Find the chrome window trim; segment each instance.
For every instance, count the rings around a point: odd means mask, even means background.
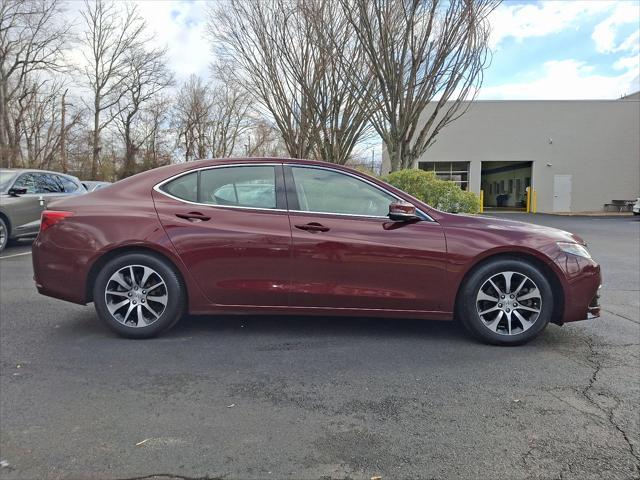
[[[186,171],[164,180],[153,187],[153,190],[172,199],[188,204],[216,208],[249,210],[267,212],[287,212],[287,210],[274,208],[275,209],[256,207],[239,206],[229,205],[219,205],[206,203],[194,202],[177,197],[161,189],[163,185],[181,177],[190,174],[207,170],[232,167],[243,167],[268,166],[275,167],[282,166],[282,163],[239,163],[237,164],[228,164],[211,166],[198,168]]]
[[[292,164],[283,164],[286,166],[304,168],[325,170],[342,174],[349,176],[368,184],[378,190],[398,200],[407,202],[404,199],[384,188],[372,182],[367,179],[346,171],[336,169],[329,167],[290,163]],[[353,214],[336,213],[326,212],[301,211],[299,210],[290,210],[288,211],[299,213],[307,213],[331,215],[350,216],[363,218],[377,218],[375,219],[383,218],[388,219],[388,216],[377,216]],[[433,218],[418,208],[416,206],[416,211],[420,214],[424,216],[426,221],[434,222]]]
[[[188,204],[215,208],[236,209],[267,212],[285,212],[317,215],[380,219],[388,219],[388,216],[377,216],[339,213],[325,212],[319,212],[285,209],[272,209],[266,208],[226,205],[219,205],[204,203],[194,202],[174,196],[161,189],[163,185],[183,176],[202,171],[220,168],[262,166],[282,167],[286,166],[326,170],[343,174],[364,182],[398,200],[405,201],[404,199],[366,179],[348,172],[329,167],[291,163],[235,163],[231,164],[217,165],[197,168],[180,173],[166,179],[154,185],[153,190],[172,199]],[[416,211],[420,214],[425,217],[424,221],[436,222],[431,216],[416,207]]]

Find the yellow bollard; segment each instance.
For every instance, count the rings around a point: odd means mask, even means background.
[[[530,201],[531,187],[526,187],[526,213],[530,213]]]
[[[484,195],[484,191],[482,190],[480,190],[479,201],[479,213],[483,213]]]
[[[533,191],[532,204],[532,210],[535,215],[537,212],[537,190],[534,189]]]

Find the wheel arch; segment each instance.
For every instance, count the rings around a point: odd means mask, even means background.
[[[558,272],[549,264],[534,254],[523,251],[500,251],[488,255],[480,259],[468,268],[461,281],[456,295],[454,307],[454,318],[458,313],[460,298],[460,293],[471,275],[479,268],[493,261],[500,260],[518,260],[528,262],[541,270],[549,280],[553,291],[560,293],[556,298],[554,295],[554,307],[551,322],[562,326],[562,319],[564,310],[566,293]]]
[[[8,215],[2,210],[0,210],[0,218],[2,218],[7,228],[7,238],[9,239],[11,236],[12,226],[11,221]]]
[[[166,262],[169,267],[172,268],[179,277],[185,287],[185,304],[189,306],[189,292],[187,286],[186,279],[183,273],[174,260],[167,255],[153,248],[137,245],[128,245],[115,248],[104,253],[94,261],[87,275],[85,286],[85,302],[93,302],[93,291],[96,279],[101,269],[111,260],[117,257],[125,254],[136,253],[147,254],[153,256],[162,261]]]

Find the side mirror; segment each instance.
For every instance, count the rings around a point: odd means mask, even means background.
[[[388,217],[394,221],[416,221],[421,219],[416,213],[416,209],[414,205],[410,203],[402,201],[398,201],[390,204]]]
[[[8,190],[8,194],[13,197],[17,197],[21,195],[23,195],[27,193],[27,189],[25,188],[11,188]]]

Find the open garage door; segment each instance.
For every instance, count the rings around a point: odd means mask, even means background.
[[[481,188],[484,192],[484,208],[490,210],[494,209],[505,210],[526,210],[526,188],[531,186],[532,172],[532,161],[483,161],[481,169]]]

